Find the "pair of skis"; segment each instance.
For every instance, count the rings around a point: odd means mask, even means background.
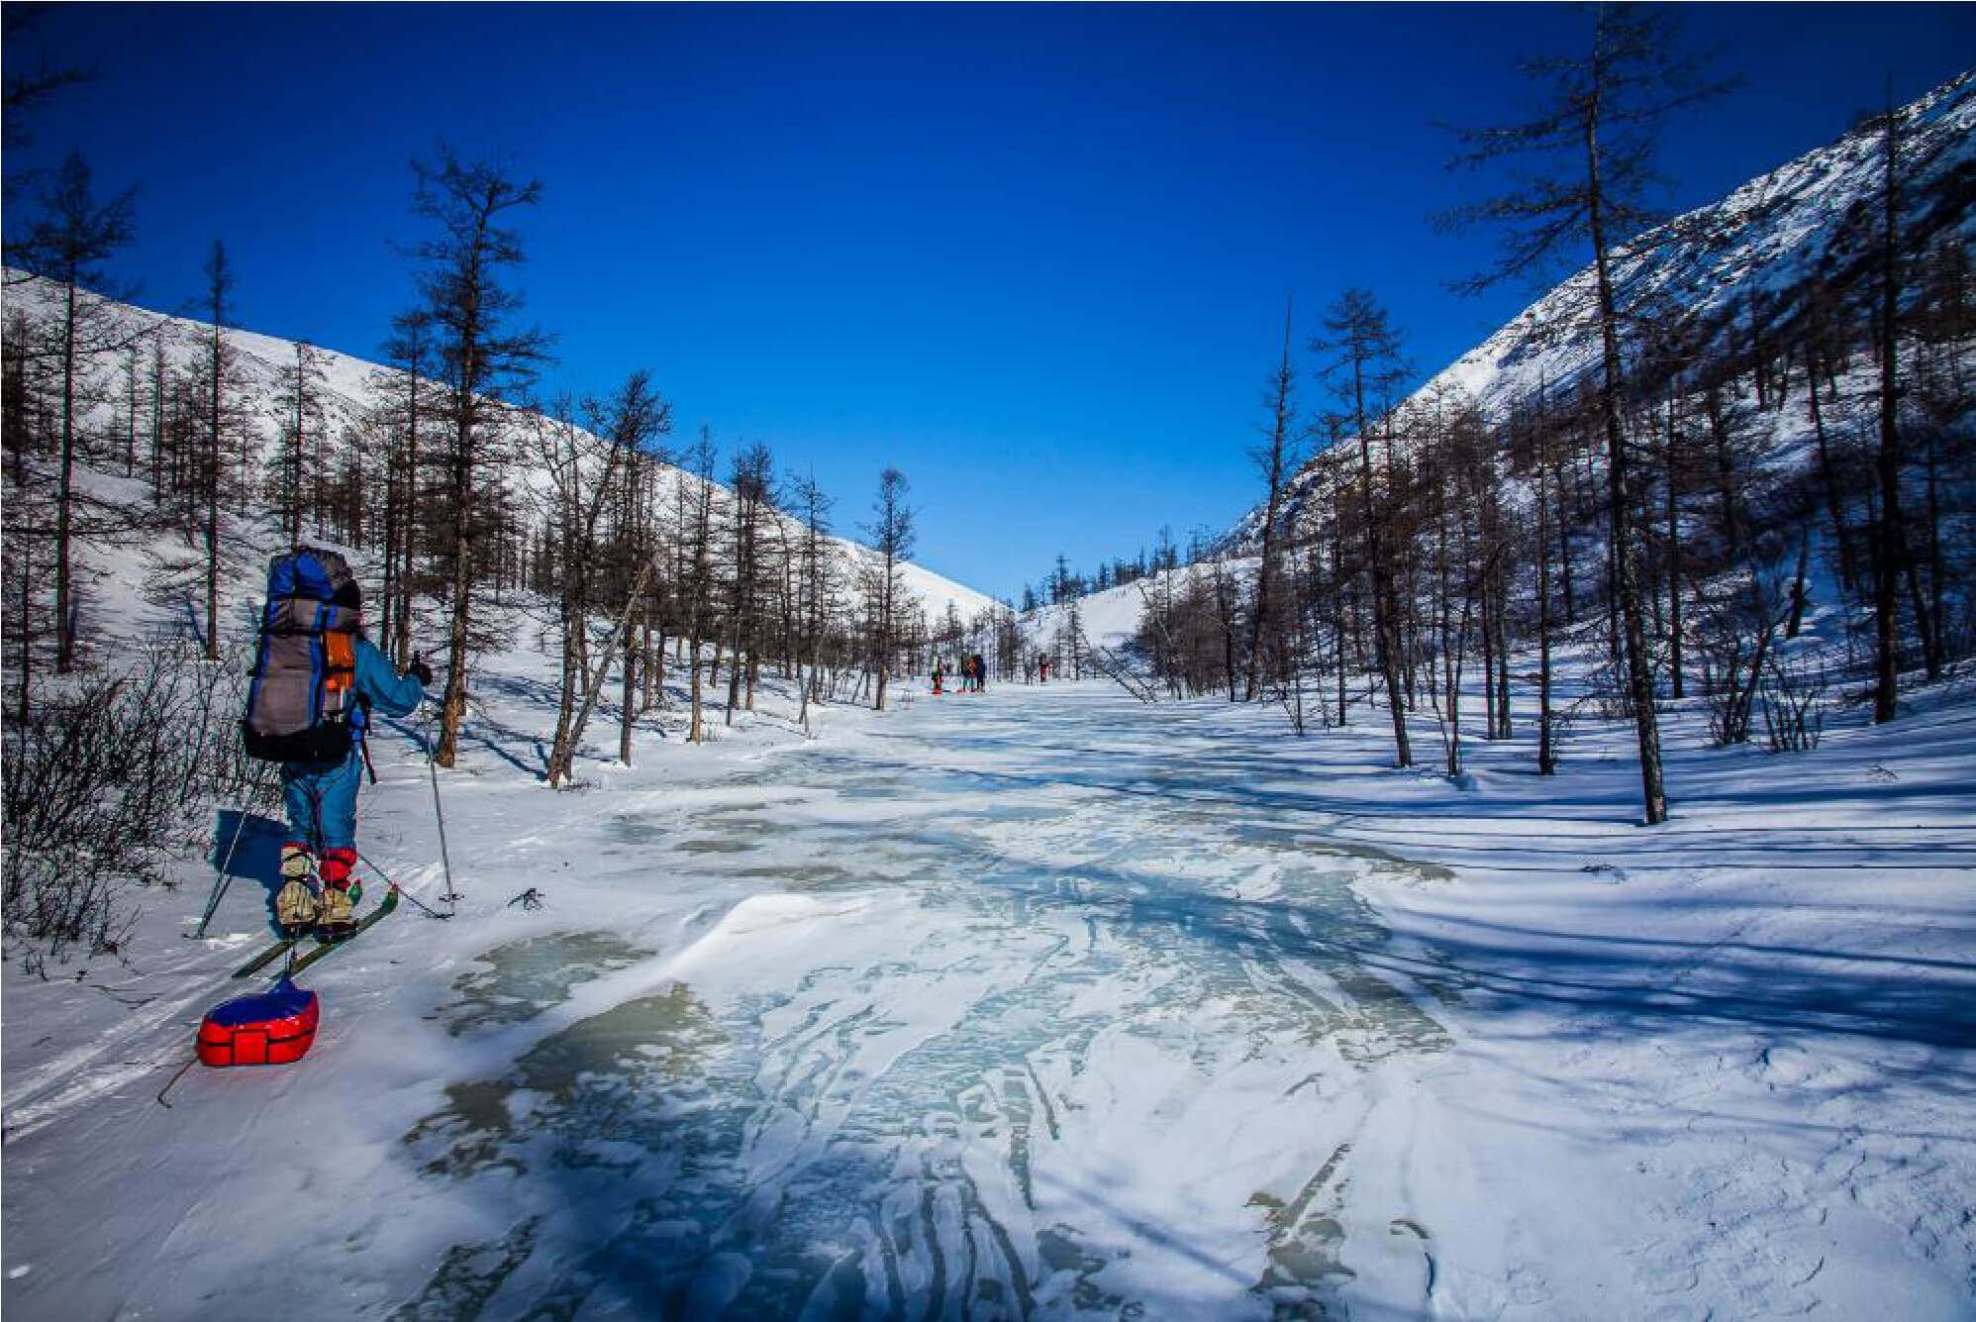
[[[286,966],[286,975],[293,977],[317,962],[352,942],[396,909],[400,890],[394,885],[389,887],[377,907],[368,914],[345,936],[337,940],[324,942]],[[282,938],[235,971],[231,976],[237,979],[249,977],[284,957],[310,935],[305,933]]]

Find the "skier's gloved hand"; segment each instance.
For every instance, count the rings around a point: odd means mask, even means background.
[[[416,678],[423,687],[430,687],[433,681],[433,673],[429,665],[424,661],[420,655],[415,653],[408,666],[406,673]]]

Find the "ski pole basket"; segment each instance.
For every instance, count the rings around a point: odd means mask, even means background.
[[[288,978],[281,979],[271,991],[229,999],[206,1014],[197,1034],[196,1051],[199,1061],[210,1067],[283,1064],[302,1059],[313,1043],[320,1019],[320,1003],[316,992],[296,987]]]

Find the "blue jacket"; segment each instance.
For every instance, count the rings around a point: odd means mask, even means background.
[[[359,694],[377,709],[390,716],[405,716],[415,709],[423,697],[423,687],[413,675],[398,675],[380,650],[366,639],[358,636],[354,645],[355,667],[354,681]]]
[[[315,849],[355,847],[357,793],[362,779],[361,751],[354,744],[345,761],[325,768],[286,763],[282,769],[284,800],[293,839]],[[415,677],[397,675],[384,655],[368,640],[358,637],[354,646],[354,684],[358,694],[384,715],[405,716],[415,709],[423,697],[423,687]]]

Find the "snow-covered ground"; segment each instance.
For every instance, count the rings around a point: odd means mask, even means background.
[[[1976,692],[1951,682],[1878,731],[1843,713],[1811,755],[1704,749],[1695,712],[1670,721],[1671,823],[1641,830],[1625,730],[1576,725],[1563,778],[1536,778],[1528,739],[1472,746],[1468,781],[1390,770],[1377,719],[1296,740],[1271,710],[1209,701],[1146,707],[1101,682],[911,700],[891,714],[830,707],[804,740],[779,689],[709,747],[679,744],[676,711],[642,728],[633,768],[586,758],[583,790],[558,795],[536,781],[552,698],[542,664],[516,651],[485,675],[462,769],[442,776],[460,914],[440,923],[407,908],[305,977],[325,998],[322,1037],[298,1066],[189,1073],[157,1104],[203,1010],[241,987],[226,976],[266,935],[267,889],[236,879],[207,942],[186,941],[205,889],[195,862],[178,894],[155,893],[128,960],[5,975],[5,1309],[17,1318],[444,1317],[1749,1317],[1969,1317],[1976,1293]],[[364,851],[430,904],[442,888],[427,775],[412,724],[378,739],[380,785],[365,792]]]

